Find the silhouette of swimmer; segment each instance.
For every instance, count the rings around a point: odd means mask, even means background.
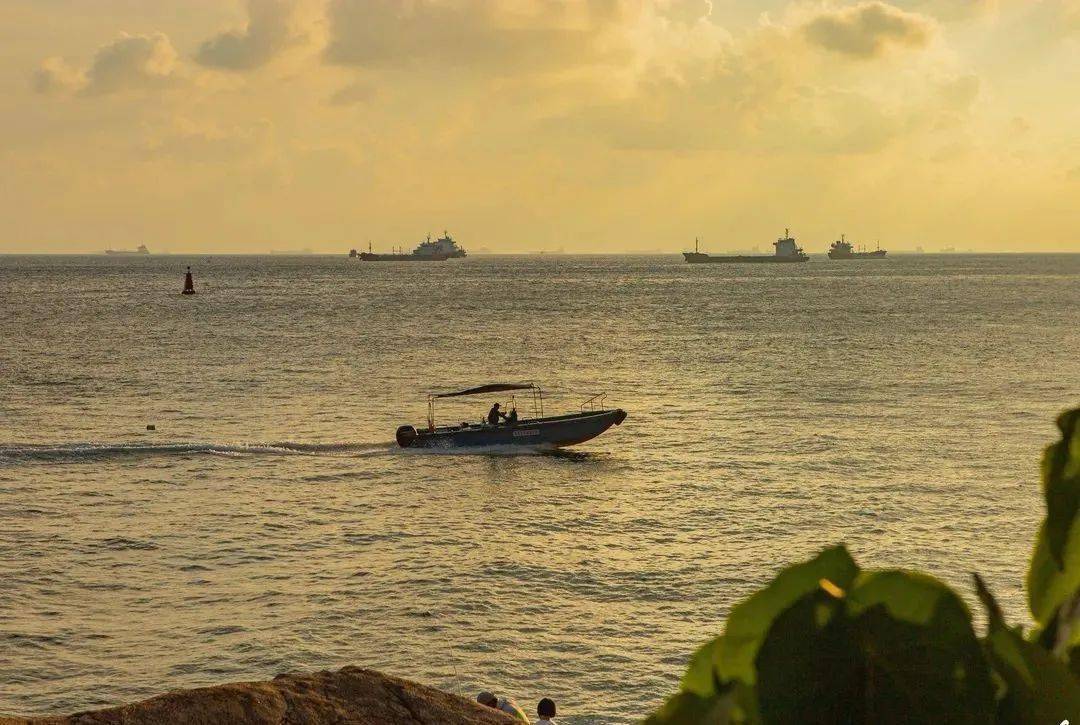
[[[195,291],[193,282],[193,278],[190,266],[188,266],[185,276],[184,288],[181,294],[187,295],[191,295],[195,294]]]

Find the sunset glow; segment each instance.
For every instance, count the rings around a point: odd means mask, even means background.
[[[1074,0],[915,0],[835,2],[700,0],[162,0],[148,2],[67,0],[6,0],[0,13],[0,165],[5,183],[0,199],[0,252],[96,252],[107,246],[149,245],[154,252],[265,252],[281,248],[343,253],[351,247],[413,245],[428,233],[449,229],[472,250],[678,253],[699,237],[710,250],[765,248],[788,226],[806,249],[821,253],[840,235],[898,251],[1080,251],[1080,5]]]

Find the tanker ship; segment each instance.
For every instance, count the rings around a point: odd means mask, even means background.
[[[445,231],[443,236],[433,241],[430,236],[409,254],[404,253],[378,254],[372,252],[369,243],[369,251],[357,254],[355,249],[350,251],[350,257],[357,257],[362,261],[445,261],[452,258],[463,258],[467,256],[465,250]]]
[[[828,253],[828,257],[833,260],[880,258],[886,257],[887,251],[879,248],[873,251],[856,251],[851,243],[846,242],[843,234],[840,241],[836,241],[832,244]]]
[[[698,252],[698,240],[695,238],[695,252],[683,252],[686,263],[790,263],[807,261],[808,257],[789,234],[789,230],[785,229],[785,237],[779,239],[773,243],[775,250],[774,255],[749,255],[715,256],[704,253]]]
[[[150,253],[145,245],[139,245],[136,250],[120,250],[106,249],[104,253],[107,255],[147,255]]]

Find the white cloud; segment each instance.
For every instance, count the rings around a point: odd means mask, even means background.
[[[875,0],[837,9],[825,9],[807,21],[803,27],[804,36],[812,43],[838,53],[858,58],[878,57],[894,45],[912,48],[923,47],[928,43],[934,29],[933,21],[928,17],[915,13],[907,12],[889,4]]]
[[[333,63],[373,67],[405,67],[426,64],[461,67],[485,67],[505,70],[542,69],[577,63],[600,54],[599,35],[622,12],[620,3],[603,0],[537,0],[529,2],[498,2],[494,0],[331,0],[329,13],[331,36],[326,56]]]
[[[170,86],[177,82],[177,53],[166,35],[159,32],[147,35],[130,35],[123,32],[118,39],[98,50],[92,63],[86,74],[87,82],[84,92],[90,94],[104,94],[133,89],[150,89]]]
[[[426,67],[468,69],[491,75],[503,75],[571,70],[587,66],[632,64],[651,43],[650,34],[677,26],[691,26],[707,19],[713,7],[707,0],[330,0],[328,15],[330,35],[326,56],[331,63],[376,68],[411,68]]]
[[[993,13],[999,7],[999,0],[916,0],[915,2],[899,3],[913,8],[939,19],[948,21],[965,20]]]
[[[369,83],[361,81],[356,81],[342,88],[333,94],[328,101],[331,105],[342,106],[347,106],[361,103],[365,103],[371,100],[375,97],[377,92],[375,86]]]
[[[260,119],[250,123],[229,126],[202,119],[196,120],[178,116],[168,128],[151,127],[150,134],[142,144],[142,150],[149,156],[158,159],[169,157],[181,163],[207,163],[219,166],[267,153],[274,140],[274,127],[272,122],[266,119]]]
[[[85,73],[67,63],[62,57],[52,57],[43,61],[33,76],[32,84],[35,91],[46,94],[61,94],[75,91],[85,86],[86,82]]]
[[[204,66],[237,71],[250,70],[266,64],[290,48],[303,42],[307,36],[300,23],[301,7],[299,0],[247,0],[249,22],[244,28],[231,30],[221,33],[202,43],[195,56],[196,61]]]
[[[54,57],[44,60],[32,79],[34,90],[43,93],[66,93],[79,92],[88,96],[112,94],[123,91],[159,89],[174,86],[180,81],[178,54],[165,34],[158,32],[144,35],[121,34],[114,40],[98,49],[89,67],[84,70],[70,65],[62,59]]]

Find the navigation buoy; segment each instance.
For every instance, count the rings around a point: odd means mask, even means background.
[[[183,288],[182,294],[187,295],[191,295],[195,294],[195,291],[193,283],[193,278],[190,266],[189,266],[185,275],[184,290]]]

